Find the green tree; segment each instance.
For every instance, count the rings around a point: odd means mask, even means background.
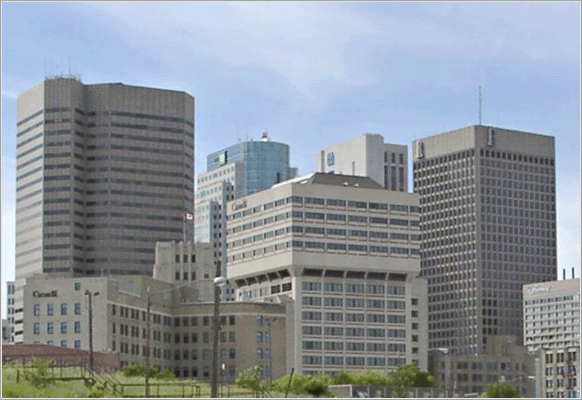
[[[483,398],[517,398],[522,397],[516,389],[509,383],[505,382],[496,383],[489,385],[487,389],[480,397]]]
[[[332,397],[329,387],[331,381],[330,377],[323,375],[317,375],[311,377],[306,383],[303,388],[303,392],[311,395],[314,397]]]
[[[417,364],[400,365],[396,370],[390,373],[387,380],[387,386],[389,386],[395,396],[400,398],[407,397],[408,389],[415,387],[434,387],[434,377],[428,373],[420,370]]]
[[[253,392],[253,397],[260,397],[264,396],[267,391],[267,383],[262,380],[262,368],[257,365],[240,372],[235,380],[235,384],[239,387],[249,389]]]
[[[332,384],[337,385],[354,384],[352,376],[344,371],[340,371],[339,373],[335,374],[332,378]]]
[[[366,370],[367,371],[361,371],[355,372],[350,374],[352,381],[353,385],[366,386],[370,385],[373,386],[387,386],[387,376],[384,374],[378,372]]]
[[[289,389],[291,393],[300,394],[305,393],[304,388],[308,381],[310,380],[311,376],[307,375],[298,374],[294,374],[292,377],[291,385]],[[273,381],[273,388],[275,391],[285,393],[289,384],[290,375],[286,375]]]
[[[333,397],[329,389],[329,385],[333,382],[332,378],[326,375],[310,375],[294,374],[289,388],[290,392],[298,395],[309,394],[315,397]],[[273,389],[278,392],[285,393],[289,384],[290,375],[286,375],[273,381]]]
[[[23,375],[24,379],[28,381],[33,387],[38,388],[45,388],[48,384],[52,382],[49,371],[49,361],[44,361],[35,357],[34,356],[30,367],[24,367],[23,371]]]

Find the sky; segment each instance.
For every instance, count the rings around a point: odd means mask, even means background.
[[[298,167],[301,175],[315,171],[315,154],[322,149],[367,133],[379,133],[389,142],[411,146],[412,140],[479,123],[479,85],[482,89],[482,124],[555,136],[556,143],[558,244],[558,270],[575,268],[580,277],[580,2],[313,2],[62,2],[2,2],[2,68],[1,77],[2,107],[1,244],[2,294],[7,280],[14,280],[16,97],[50,75],[77,73],[85,84],[113,82],[185,91],[195,97],[195,174],[206,171],[206,155],[245,139],[258,140],[266,129],[273,140],[291,145],[291,165]]]

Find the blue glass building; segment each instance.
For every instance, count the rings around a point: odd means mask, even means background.
[[[267,133],[263,133],[260,141],[245,141],[228,147],[207,156],[207,171],[198,175],[195,199],[195,242],[209,242],[213,244],[215,261],[221,261],[222,275],[227,277],[226,218],[226,205],[228,201],[265,190],[280,182],[293,178],[297,175],[297,168],[289,168],[290,160],[290,150],[288,145],[271,141]],[[234,300],[232,289],[223,287],[223,300]]]
[[[295,168],[290,168],[290,150],[287,144],[270,141],[267,134],[263,133],[261,141],[250,141],[242,142],[228,147],[222,150],[212,153],[207,158],[207,173],[227,163],[241,162],[243,166],[242,196],[249,195],[269,188],[275,184],[293,178],[296,172]]]

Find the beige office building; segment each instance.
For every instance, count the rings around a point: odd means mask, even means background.
[[[428,282],[429,324],[429,348],[449,348],[456,354],[471,354],[483,352],[488,340],[498,335],[517,336],[520,343],[523,337],[522,285],[556,279],[556,198],[554,137],[486,126],[471,126],[417,140],[413,144],[414,192],[419,195],[422,210],[421,229],[423,237],[421,256],[422,275]]]
[[[384,138],[378,134],[365,133],[366,134],[339,144],[334,145],[318,152],[316,159],[316,172],[361,176],[367,176],[386,189],[395,191],[408,192],[408,149],[406,145],[400,145],[384,143]]]
[[[194,98],[184,92],[129,86],[119,83],[86,85],[73,78],[59,77],[48,79],[20,95],[17,101],[17,161],[15,342],[22,342],[22,289],[26,278],[36,273],[63,273],[73,276],[151,274],[156,241],[181,240],[185,232],[191,234],[193,230],[192,220],[184,224],[183,212],[193,213],[194,142]]]
[[[95,351],[116,352],[120,354],[121,364],[144,363],[148,346],[147,335],[147,289],[150,288],[151,309],[150,330],[151,365],[160,368],[168,368],[179,377],[209,380],[211,372],[213,303],[195,301],[200,295],[194,281],[190,287],[183,282],[172,284],[144,276],[72,277],[58,277],[54,274],[39,274],[28,278],[24,291],[24,300],[32,306],[24,309],[24,344],[34,343],[87,350],[89,334],[88,321],[88,296],[84,293],[88,289],[92,293],[93,333],[93,346]],[[231,302],[220,304],[219,362],[222,381],[232,382],[238,373],[255,365],[262,365],[265,378],[269,377],[272,368],[274,378],[282,376],[287,369],[285,364],[286,322],[285,306],[278,304],[238,303]],[[212,290],[212,283],[206,281],[208,292]]]
[[[278,184],[269,189],[228,203],[228,279],[235,284],[237,300],[264,302],[287,302],[292,316],[287,323],[287,374],[293,366],[297,374],[336,373],[343,370],[374,370],[386,372],[401,364],[415,362],[423,369],[427,368],[426,282],[418,277],[420,236],[417,195],[386,190],[368,177],[316,173]]]

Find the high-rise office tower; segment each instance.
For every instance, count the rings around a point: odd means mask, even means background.
[[[405,192],[408,190],[408,161],[407,146],[388,143],[384,143],[382,135],[368,133],[358,137],[322,150],[316,156],[316,168],[317,172],[364,176],[369,177],[386,189]]]
[[[15,341],[20,342],[22,334],[22,288],[27,277],[37,272],[62,273],[66,275],[151,274],[154,259],[155,243],[161,241],[182,240],[186,232],[193,232],[192,220],[185,221],[184,213],[193,214],[194,138],[194,98],[184,92],[129,86],[118,83],[86,85],[73,78],[48,79],[19,96],[17,107],[17,199],[16,232],[16,324]]]
[[[197,180],[195,215],[195,242],[209,242],[213,244],[215,259],[221,261],[222,275],[226,276],[227,261],[226,254],[226,214],[225,209],[227,201],[262,191],[280,182],[285,181],[296,176],[298,169],[290,167],[289,145],[283,143],[273,142],[265,131],[260,141],[245,141],[210,154],[207,158],[207,172],[200,174]],[[230,288],[225,288],[225,292],[230,292]]]
[[[484,126],[472,126],[414,141],[413,160],[415,192],[420,195],[422,240],[421,253],[422,274],[428,281],[429,327],[429,348],[447,348],[457,354],[471,354],[482,351],[489,337],[496,335],[515,335],[521,340],[523,333],[522,285],[529,283],[556,280],[556,237],[555,154],[553,137]]]

